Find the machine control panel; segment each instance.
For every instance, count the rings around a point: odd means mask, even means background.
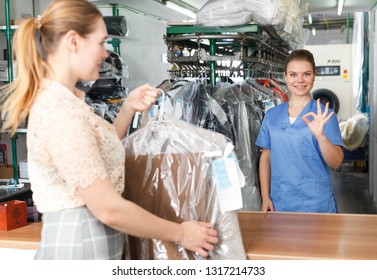
[[[340,70],[340,66],[338,65],[335,66],[333,65],[329,66],[316,66],[316,76],[340,76],[341,74]]]

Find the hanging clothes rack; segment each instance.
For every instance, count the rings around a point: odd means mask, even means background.
[[[246,78],[251,76],[256,73],[264,73],[264,76],[275,77],[279,77],[278,73],[283,72],[285,59],[288,55],[289,49],[288,45],[270,28],[253,24],[239,26],[227,27],[180,26],[167,26],[167,34],[163,37],[168,48],[167,55],[168,61],[174,65],[170,73],[180,77],[189,76],[196,74],[201,77],[205,76],[208,77],[212,85],[216,85],[216,77],[224,73]]]

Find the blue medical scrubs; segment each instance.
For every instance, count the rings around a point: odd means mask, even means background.
[[[326,163],[320,151],[319,144],[307,125],[302,119],[302,116],[309,112],[317,113],[317,101],[311,100],[302,111],[293,124],[290,124],[288,112],[288,101],[267,111],[257,138],[256,144],[263,148],[270,149],[271,167],[271,178],[270,195],[276,211],[301,212],[313,212],[332,213],[337,212],[336,202],[334,197],[329,168]],[[343,146],[339,125],[336,115],[334,113],[324,126],[324,133],[329,140],[335,145]],[[322,112],[325,108],[321,103]]]

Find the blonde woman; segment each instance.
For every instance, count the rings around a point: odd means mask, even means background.
[[[41,243],[35,259],[121,259],[125,233],[141,237],[162,239],[179,243],[188,249],[196,252],[203,256],[208,256],[208,251],[213,250],[213,244],[217,243],[217,232],[207,223],[194,221],[178,224],[158,218],[129,201],[123,199],[120,194],[124,187],[124,167],[125,153],[121,140],[126,134],[127,129],[135,112],[149,109],[159,95],[158,90],[147,84],[133,90],[123,105],[113,125],[96,115],[84,101],[82,93],[74,88],[78,80],[97,80],[102,60],[108,55],[103,45],[107,38],[106,27],[100,12],[94,5],[84,0],[55,0],[50,3],[40,18],[24,20],[14,35],[14,53],[17,60],[17,78],[7,89],[7,95],[3,101],[2,112],[6,117],[3,129],[9,130],[14,134],[20,122],[28,119],[27,143],[29,172],[34,201],[39,211],[43,213],[43,223]]]

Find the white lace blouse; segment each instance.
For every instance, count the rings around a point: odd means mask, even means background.
[[[44,83],[31,109],[28,121],[27,143],[28,157],[28,169],[34,201],[38,209],[41,213],[77,207],[84,205],[83,201],[77,196],[76,187],[89,187],[93,182],[95,178],[109,178],[117,191],[121,193],[124,188],[124,167],[125,153],[123,145],[117,135],[114,127],[104,119],[95,114],[87,104],[62,85],[54,81],[44,79]]]

